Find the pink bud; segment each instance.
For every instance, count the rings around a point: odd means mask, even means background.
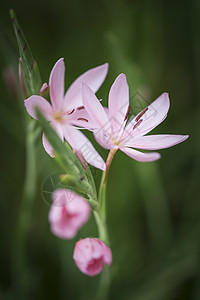
[[[40,95],[42,95],[46,92],[48,91],[49,87],[47,83],[44,83],[41,88],[40,91]]]
[[[86,223],[90,215],[90,206],[84,198],[70,190],[66,189],[58,189],[53,192],[52,199],[53,197],[53,203],[49,212],[49,221],[51,225],[51,231],[58,237],[66,239],[70,239],[74,237],[79,229]]]
[[[102,241],[96,238],[86,238],[78,241],[75,246],[73,257],[77,266],[80,270],[82,272],[87,275],[92,276],[99,274],[102,270],[104,263],[108,265],[110,265],[112,261],[112,254],[110,248],[105,245]]]

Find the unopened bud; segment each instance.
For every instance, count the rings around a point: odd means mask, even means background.
[[[40,91],[40,95],[45,98],[48,98],[49,94],[49,87],[47,83],[44,83],[41,88]]]
[[[20,82],[22,88],[23,94],[24,92],[25,97],[27,97],[27,92],[24,81],[22,73],[22,67],[23,69],[22,62],[21,58],[19,58],[19,65],[18,69]]]

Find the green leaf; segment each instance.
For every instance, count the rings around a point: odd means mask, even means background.
[[[10,15],[11,19],[14,29],[19,49],[22,65],[22,74],[27,91],[27,95],[29,96],[33,94],[39,94],[40,89],[42,85],[42,83],[37,63],[34,59],[29,46],[23,33],[15,15],[14,10],[10,9]]]
[[[67,187],[72,188],[81,193],[87,194],[85,195],[91,194],[91,188],[87,181],[84,180],[83,177],[79,177],[67,174],[65,175],[60,175],[61,182],[67,185]]]

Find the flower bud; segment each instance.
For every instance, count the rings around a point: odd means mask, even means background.
[[[53,197],[53,203],[49,212],[49,221],[51,225],[51,231],[58,237],[66,239],[70,239],[74,237],[79,229],[86,223],[90,215],[90,206],[84,198],[70,190],[66,189],[58,189],[53,192],[52,199]]]
[[[40,95],[44,98],[48,98],[49,94],[49,87],[47,83],[44,83],[41,88],[40,91]]]
[[[112,254],[110,248],[105,245],[102,241],[96,238],[86,238],[78,241],[75,246],[73,257],[77,266],[80,270],[82,272],[87,275],[92,276],[94,276],[98,274],[102,271],[104,264],[110,265],[112,261]]]
[[[27,96],[27,91],[24,80],[23,75],[23,67],[21,58],[19,58],[19,62],[18,69],[19,77],[21,85],[22,90],[25,96]]]

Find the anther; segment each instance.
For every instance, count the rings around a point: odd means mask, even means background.
[[[77,110],[81,110],[84,109],[84,106],[79,106],[81,107],[77,107]]]
[[[75,110],[76,109],[72,109],[72,111],[67,114],[70,115],[71,115]]]
[[[79,120],[83,121],[88,122],[88,120],[84,118],[80,118],[76,119]]]
[[[141,123],[143,120],[144,119],[140,119],[133,127],[133,130],[137,128]]]
[[[142,110],[136,118],[135,121],[138,122],[141,117],[145,114],[148,109],[148,107],[147,107],[143,110]]]
[[[128,106],[128,109],[125,116],[124,121],[126,121],[129,115],[130,111],[130,106]]]

